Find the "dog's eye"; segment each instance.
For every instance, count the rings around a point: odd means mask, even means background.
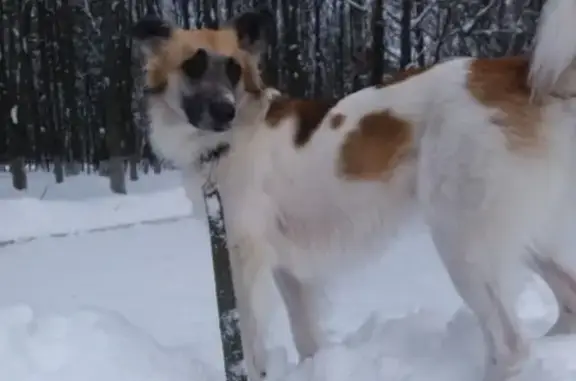
[[[208,56],[207,52],[203,49],[198,49],[196,53],[190,58],[183,62],[181,66],[184,73],[191,79],[198,79],[202,77],[206,70],[208,65]]]
[[[233,58],[228,58],[227,62],[226,63],[226,74],[228,78],[234,87],[235,86],[237,85],[241,77],[242,72],[242,68],[240,64]]]

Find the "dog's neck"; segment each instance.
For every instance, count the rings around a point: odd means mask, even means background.
[[[223,142],[205,147],[196,157],[196,159],[185,168],[181,168],[188,174],[184,176],[195,185],[192,185],[202,190],[216,188],[216,175],[215,171],[219,164],[220,160],[224,158],[230,150],[230,144],[227,142]]]
[[[220,143],[215,146],[205,149],[200,155],[198,159],[199,164],[203,165],[212,163],[217,161],[228,153],[230,149],[230,143]]]

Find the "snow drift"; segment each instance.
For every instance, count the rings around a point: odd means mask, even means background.
[[[204,364],[193,360],[187,351],[162,347],[151,337],[116,313],[92,309],[83,309],[66,315],[58,314],[39,316],[28,306],[16,306],[0,311],[0,379],[7,381],[188,381],[215,381],[220,379],[216,373]]]
[[[223,373],[196,359],[192,351],[161,346],[145,332],[131,324],[119,314],[97,309],[83,309],[67,314],[37,315],[29,306],[16,306],[0,311],[0,379],[14,381],[216,381],[223,380]],[[342,342],[321,350],[316,356],[297,365],[288,364],[284,351],[278,351],[271,364],[269,381],[459,381],[464,380],[481,381],[482,338],[471,314],[461,309],[448,324],[429,311],[417,311],[400,318],[381,321],[375,316]],[[576,336],[540,339],[535,346],[533,354],[514,381],[573,381],[576,377]]]

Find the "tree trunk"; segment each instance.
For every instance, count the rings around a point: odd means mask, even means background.
[[[370,60],[372,64],[371,83],[372,85],[381,84],[384,72],[384,30],[383,7],[383,0],[374,0],[373,6],[374,4],[371,23],[373,46],[370,56]]]
[[[412,49],[411,36],[411,22],[412,4],[412,0],[403,0],[402,5],[401,32],[401,37],[400,35],[401,43],[401,47],[400,68],[403,69],[407,67],[411,62]]]
[[[108,169],[110,181],[110,187],[113,192],[119,194],[127,194],[125,179],[124,164],[123,159],[118,156],[111,156]]]
[[[54,171],[55,179],[57,184],[63,183],[64,179],[64,167],[63,162],[60,156],[58,155],[54,157]]]
[[[129,172],[130,180],[132,181],[136,181],[139,179],[138,174],[138,166],[139,158],[137,155],[133,155],[130,157],[129,164]]]
[[[19,156],[20,157],[13,158],[10,163],[10,171],[12,175],[12,183],[14,188],[21,191],[27,189],[27,178],[25,168],[25,163],[23,157]]]

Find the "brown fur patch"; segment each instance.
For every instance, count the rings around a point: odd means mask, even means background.
[[[292,104],[293,100],[289,97],[285,95],[281,95],[273,100],[271,102],[266,114],[265,119],[270,126],[274,127],[287,117],[291,115],[292,111]]]
[[[266,120],[269,125],[274,127],[287,118],[293,117],[296,121],[296,129],[294,137],[294,145],[299,148],[307,144],[331,108],[335,105],[335,101],[319,100],[294,99],[284,96],[280,96],[272,101],[266,115]]]
[[[359,120],[357,128],[350,132],[342,146],[340,158],[340,171],[347,178],[357,180],[372,180],[385,179],[390,176],[399,163],[410,154],[413,140],[412,127],[409,122],[393,115],[388,111],[381,111],[365,115]]]
[[[491,117],[491,122],[499,126],[505,134],[509,148],[513,150],[533,148],[540,143],[541,135],[541,108],[536,104],[530,101],[530,89],[528,85],[529,62],[527,58],[521,57],[511,57],[513,58],[481,59],[474,60],[470,66],[467,81],[468,90],[477,101],[486,107],[496,109],[497,113]]]
[[[344,122],[346,118],[346,116],[340,113],[335,113],[331,118],[330,125],[332,129],[338,129]]]
[[[150,58],[146,65],[147,73],[147,85],[151,88],[157,88],[165,86],[170,73],[178,70],[183,62],[192,56],[198,49],[202,49],[235,58],[242,67],[242,79],[247,92],[259,94],[263,89],[258,68],[258,63],[255,58],[245,51],[240,49],[236,33],[233,29],[222,29],[218,30],[206,29],[191,30],[175,29],[171,38],[159,50],[156,55]]]

